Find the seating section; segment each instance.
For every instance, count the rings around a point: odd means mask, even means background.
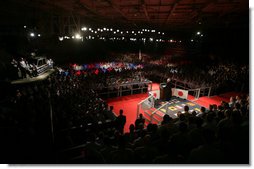
[[[1,106],[1,131],[7,136],[1,139],[1,149],[0,156],[3,163],[105,163],[109,164],[114,163],[127,164],[131,163],[162,164],[187,164],[191,163],[196,164],[245,164],[249,163],[249,95],[243,95],[232,98],[229,103],[222,102],[220,106],[215,105],[211,105],[209,110],[202,109],[202,113],[197,116],[194,112],[190,112],[186,109],[186,113],[179,113],[177,119],[172,119],[166,114],[159,125],[155,124],[148,124],[144,125],[142,118],[135,120],[129,128],[129,132],[122,133],[120,129],[112,108],[110,109],[105,101],[101,99],[97,92],[90,88],[90,81],[93,77],[78,76],[71,74],[67,76],[63,74],[55,73],[45,80],[27,84],[21,84],[9,87],[7,95],[2,99]]]

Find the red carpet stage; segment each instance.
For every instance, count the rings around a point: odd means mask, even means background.
[[[137,104],[148,97],[148,93],[144,93],[146,94],[139,94],[131,95],[120,97],[107,99],[109,106],[114,106],[114,111],[117,116],[119,115],[119,110],[123,108],[124,114],[125,114],[127,119],[126,122],[125,128],[125,132],[127,132],[130,124],[134,124],[137,114]],[[241,93],[233,92],[229,92],[224,94],[216,96],[206,97],[201,97],[197,100],[189,103],[194,103],[194,109],[198,110],[198,107],[204,106],[204,107],[208,108],[210,104],[213,104],[220,105],[221,101],[225,101],[229,102],[229,98],[232,96],[236,96],[240,94]],[[152,90],[158,90],[159,88],[159,84],[155,83],[153,83]],[[186,99],[186,105],[189,101],[188,100],[193,100],[193,96],[189,95],[187,101]]]

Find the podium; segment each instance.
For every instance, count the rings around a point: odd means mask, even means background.
[[[165,100],[166,98],[166,93],[165,95],[166,91],[166,88],[167,84],[165,83],[160,83],[160,98],[161,100]]]

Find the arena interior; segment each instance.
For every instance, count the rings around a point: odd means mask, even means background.
[[[245,0],[32,0],[5,0],[0,2],[1,15],[0,32],[0,162],[6,164],[161,164],[175,165],[208,164],[246,165],[250,164],[250,142],[249,113],[250,109],[249,50],[249,2]]]

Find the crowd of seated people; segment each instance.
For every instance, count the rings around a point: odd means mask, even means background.
[[[64,76],[69,76],[88,81],[87,85],[98,93],[112,93],[104,97],[117,96],[118,91],[121,85],[123,90],[129,91],[131,87],[134,88],[134,93],[138,93],[142,91],[137,91],[142,88],[144,92],[147,91],[147,83],[150,81],[144,77],[142,73],[143,65],[118,62],[108,62],[104,63],[96,64],[81,65],[73,64],[69,67],[62,69],[58,68],[60,74]]]
[[[195,65],[190,63],[181,65],[173,64],[175,65],[151,64],[134,64],[123,62],[104,62],[106,63],[90,64],[86,64],[82,65],[72,64],[69,68],[64,71],[67,74],[89,78],[90,78],[90,81],[95,82],[91,85],[94,89],[99,88],[105,88],[119,85],[126,82],[138,81],[139,82],[143,80],[148,79],[160,83],[164,81],[169,77],[170,77],[174,80],[180,81],[185,84],[191,89],[206,87],[212,87],[215,95],[220,93],[234,90],[235,91],[248,91],[248,79],[249,75],[248,70],[248,65],[226,64],[217,64]]]
[[[75,154],[73,158],[65,159],[67,163],[106,163],[129,164],[133,163],[150,164],[245,164],[249,163],[249,117],[248,113],[249,109],[248,97],[242,96],[236,102],[233,98],[231,103],[222,102],[219,106],[213,105],[207,110],[202,106],[202,113],[198,115],[195,111],[190,112],[187,105],[185,108],[185,113],[178,112],[178,118],[174,119],[165,114],[160,124],[149,124],[145,126],[143,118],[141,114],[138,119],[129,126],[129,132],[123,133],[122,127],[114,126],[102,129],[97,133],[89,133],[85,145],[66,150],[65,154]]]
[[[85,132],[86,130],[94,132],[100,130],[103,125],[111,125],[116,118],[113,112],[113,107],[109,108],[105,101],[101,100],[95,92],[89,89],[87,85],[88,81],[82,80],[75,77],[77,76],[62,76],[56,73],[51,74],[46,80],[25,84],[20,84],[6,87],[0,90],[6,91],[5,96],[1,98],[0,107],[1,112],[0,116],[1,126],[1,132],[7,136],[0,140],[0,144],[1,151],[0,155],[2,163],[56,163],[55,155],[54,153],[62,148],[77,145],[81,143],[86,139],[86,135],[82,135],[77,131],[80,129]],[[68,135],[71,131],[77,132],[72,135]]]
[[[173,164],[198,163],[249,163],[249,97],[239,96],[231,99],[230,103],[223,102],[220,106],[210,106],[209,111],[202,107],[202,113],[197,115],[197,112],[189,112],[188,107],[185,107],[185,113],[178,112],[178,118],[173,119],[165,115],[161,124],[151,124],[145,125],[142,115],[129,127],[130,132],[124,132],[123,127],[127,118],[123,115],[131,112],[121,112],[123,117],[120,118],[115,116],[113,107],[108,107],[107,103],[100,99],[94,91],[89,89],[88,81],[85,79],[81,79],[76,76],[66,76],[58,74],[52,74],[47,80],[22,86],[16,86],[10,89],[3,106],[1,103],[1,119],[2,131],[9,136],[1,139],[2,147],[1,158],[3,162],[14,163],[87,163],[152,163],[156,164],[161,163]]]
[[[176,80],[181,81],[186,84],[193,89],[203,87],[212,87],[214,91],[217,91],[217,93],[225,92],[226,90],[230,91],[234,90],[235,91],[248,91],[248,83],[249,71],[248,65],[241,65],[241,66],[234,64],[224,64],[206,65],[202,65],[196,66],[192,64],[188,64],[186,65],[176,65],[172,66],[162,65],[148,65],[144,67],[143,71],[143,75],[151,80],[155,80],[156,81],[161,82],[169,77]]]

